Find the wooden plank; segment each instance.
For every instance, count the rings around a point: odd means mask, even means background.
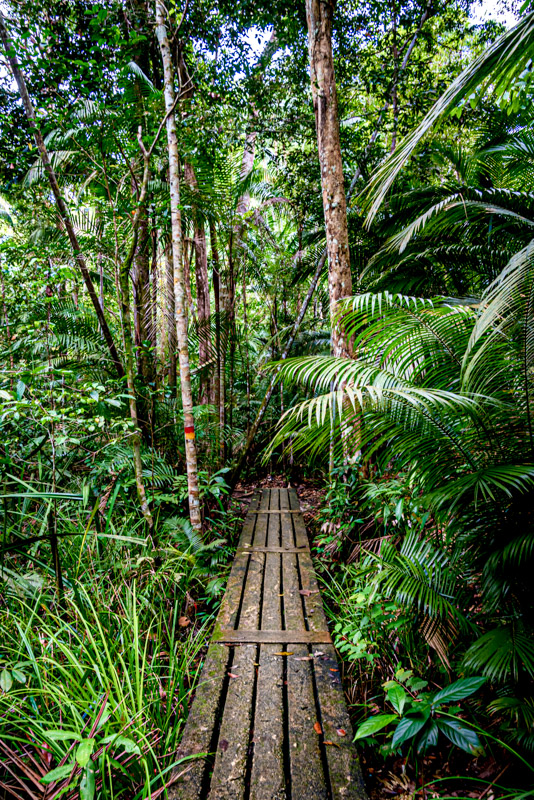
[[[216,728],[220,705],[229,665],[233,657],[224,645],[213,642],[210,646],[204,663],[191,710],[177,755],[178,758],[199,754],[209,754],[212,742],[213,733]],[[248,561],[247,555],[235,559],[230,573],[226,590],[215,627],[233,627],[239,608]],[[178,766],[177,773],[188,770],[169,790],[169,800],[192,800],[200,797],[205,777],[205,771],[210,768],[205,757],[191,761],[190,765]],[[255,516],[246,516],[240,539],[242,545],[252,542],[256,520]],[[255,511],[260,499],[258,494],[252,498],[249,508]]]
[[[236,651],[229,676],[228,689],[220,729],[209,796],[210,800],[242,800],[245,793],[245,781],[252,717],[253,695],[255,682],[258,648],[257,644],[245,644]],[[259,604],[263,579],[265,553],[258,553],[248,556],[249,561],[241,608],[237,619],[238,629],[257,630],[259,622]],[[268,492],[263,491],[259,507],[268,507],[270,499]],[[254,534],[254,542],[257,535],[263,536],[259,518]]]
[[[241,629],[237,630],[218,630],[214,636],[213,641],[231,644],[244,644],[248,643],[267,644],[269,643],[278,644],[288,640],[288,630],[245,630]],[[308,644],[331,643],[332,641],[329,631],[312,631],[302,630],[291,633],[290,638],[292,642]]]
[[[251,725],[252,700],[255,678],[255,666],[257,655],[257,645],[243,645],[236,651],[229,675],[229,682],[220,729],[209,795],[210,800],[242,800],[245,792],[245,777]]]
[[[270,517],[268,521],[268,528],[267,547],[280,546],[280,526],[279,503],[279,490],[272,490],[269,509],[270,512],[276,512],[276,515]],[[268,590],[269,586],[267,583],[266,587]]]
[[[253,735],[253,754],[250,781],[250,800],[271,800],[285,797],[285,784],[283,746],[284,741],[283,704],[283,659],[275,654],[280,651],[280,644],[264,644],[260,647]],[[263,589],[261,624],[262,632],[266,629],[281,628],[281,556],[277,553],[267,553]],[[279,541],[280,518],[272,516],[269,521],[268,541],[270,545]],[[271,506],[278,501],[278,497],[271,497]]]
[[[295,543],[293,529],[293,518],[286,516],[281,518],[281,542],[286,551],[298,552],[302,549],[295,547]],[[281,508],[289,509],[290,501],[288,491],[286,488],[281,494],[280,498]]]
[[[308,646],[293,640],[310,632],[305,630],[305,625],[302,602],[299,590],[296,556],[289,556],[283,559],[283,581],[285,626],[287,630],[286,648],[294,657],[287,657],[288,742],[292,798],[305,798],[309,800],[322,800],[329,796],[321,758],[320,739],[314,727],[318,720],[315,702],[310,661],[308,659]]]
[[[308,546],[309,545],[307,533],[302,515],[297,513],[293,518],[295,537],[295,546],[299,547],[304,545]],[[288,492],[291,509],[298,510],[300,511],[300,504],[295,490],[291,488]]]
[[[227,629],[234,628],[236,619],[240,606],[243,589],[243,583],[248,567],[248,557],[243,551],[239,551],[233,563],[215,627],[215,632],[219,629],[223,628]],[[242,548],[246,545],[251,545],[257,523],[255,517],[247,516],[244,523],[239,543]],[[254,510],[261,499],[257,496],[251,502],[251,506]]]
[[[267,533],[268,517],[264,515],[261,515],[256,518],[256,521],[254,537],[251,543],[253,546],[264,547],[267,543]],[[254,510],[268,510],[269,508],[270,496],[267,490],[263,490],[261,496],[259,506]]]
[[[332,644],[321,647],[324,655],[314,658],[313,663],[317,693],[321,714],[321,721],[325,742],[333,742],[325,747],[333,798],[343,798],[343,800],[365,800],[366,794],[357,752],[352,742],[353,734],[346,706],[338,663],[334,648]]]
[[[320,713],[320,721],[324,736],[324,741],[333,743],[325,747],[330,782],[332,787],[333,797],[345,800],[363,800],[366,796],[358,755],[352,742],[353,734],[345,701],[337,658],[333,644],[320,647],[322,654],[312,660],[316,690]],[[309,551],[300,553],[298,557],[301,580],[301,588],[307,593],[302,595],[307,623],[311,631],[324,631],[328,626],[311,556]],[[345,731],[346,736],[340,736],[337,731]]]
[[[192,760],[189,764],[179,764],[175,772],[179,775],[184,773],[168,790],[168,800],[198,800],[201,796],[205,774],[205,770],[209,768],[206,758],[210,751],[213,732],[216,725],[221,696],[230,655],[227,648],[221,644],[211,644],[209,648],[181,743],[176,756],[177,760],[189,756],[200,754],[200,758]]]
[[[252,512],[248,512],[256,515],[271,514],[283,515],[286,514],[301,514],[302,512],[296,509],[287,509],[277,510],[270,509],[266,510],[259,510]]]
[[[287,546],[259,547],[249,546],[242,548],[237,548],[237,553],[241,555],[244,553],[260,552],[279,553],[300,553],[304,551],[304,547],[298,548]]]

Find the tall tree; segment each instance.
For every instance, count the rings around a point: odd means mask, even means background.
[[[179,159],[175,112],[176,101],[174,79],[174,68],[166,26],[165,7],[162,0],[156,0],[155,6],[156,26],[156,35],[160,48],[164,74],[164,91],[168,148],[173,266],[176,327],[179,356],[180,384],[184,421],[185,448],[190,521],[193,529],[200,532],[202,527],[199,498],[197,460],[194,418],[192,412],[193,402],[189,358],[186,301],[186,288],[183,261],[182,223],[180,205],[180,182]]]
[[[349,346],[344,333],[334,322],[335,305],[338,301],[352,294],[352,284],[347,217],[347,205],[344,184],[339,129],[339,119],[332,46],[332,28],[335,0],[306,0],[306,9],[311,86],[315,114],[318,152],[319,156],[329,269],[329,293],[332,322],[332,349],[335,356],[349,355]]]

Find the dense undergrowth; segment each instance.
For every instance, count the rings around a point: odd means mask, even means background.
[[[120,499],[106,519],[108,533],[98,533],[91,509],[73,501],[39,500],[27,503],[27,511],[15,515],[17,531],[27,539],[48,524],[47,517],[53,514],[57,533],[57,557],[62,570],[59,587],[49,542],[37,541],[28,551],[3,557],[0,608],[1,645],[0,654],[0,786],[11,786],[14,796],[33,797],[46,790],[46,797],[157,798],[180,768],[176,753],[213,619],[220,600],[232,536],[241,518],[225,513],[224,522],[205,544],[195,538],[187,520],[170,515],[157,529],[158,547],[143,532],[143,524]]]
[[[534,783],[531,753],[531,721],[529,693],[529,640],[517,641],[516,662],[503,636],[497,649],[483,646],[492,638],[486,632],[492,621],[481,591],[481,573],[471,564],[456,562],[445,531],[404,474],[374,473],[372,479],[357,469],[340,469],[325,490],[310,492],[314,512],[311,520],[316,565],[336,645],[344,664],[345,687],[371,797],[397,796],[404,797],[530,797]],[[437,608],[443,602],[448,608],[441,618]]]
[[[267,464],[285,485],[309,478],[324,496],[315,519],[315,552],[370,787],[375,796],[525,798],[534,796],[534,605],[532,596],[534,451],[534,119],[533,108],[534,10],[526,1],[509,31],[494,19],[475,24],[470,1],[332,2],[281,0],[188,0],[183,3],[64,0],[4,0],[0,9],[0,435],[0,794],[11,800],[146,800],[163,796],[177,771],[176,753],[242,517],[228,499],[237,480],[253,481]]]

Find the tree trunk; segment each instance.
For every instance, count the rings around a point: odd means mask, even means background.
[[[332,21],[336,0],[306,0],[311,85],[315,115],[323,201],[329,269],[329,293],[332,330],[332,351],[335,356],[346,356],[350,355],[349,344],[339,325],[335,324],[336,302],[352,294],[346,198],[345,193],[340,142],[338,110],[332,47]]]
[[[169,365],[168,380],[168,385],[171,390],[175,390],[177,383],[176,335],[175,305],[174,288],[174,281],[172,257],[172,242],[167,242],[164,249],[164,254],[166,273],[165,275],[166,279],[165,305],[166,311],[165,315],[167,327],[167,341]]]
[[[134,259],[133,270],[133,282],[135,306],[134,308],[135,340],[137,351],[138,374],[144,382],[149,383],[153,381],[153,365],[151,353],[147,348],[150,340],[149,332],[150,308],[151,301],[150,290],[150,269],[148,220],[146,206],[142,207],[139,223],[138,242]]]
[[[207,245],[204,224],[199,220],[197,211],[193,208],[194,243],[195,255],[195,274],[197,298],[197,322],[199,341],[199,369],[201,370],[199,400],[200,404],[208,404],[210,399],[210,385],[208,367],[202,367],[209,362],[211,355],[210,304],[207,259]],[[186,161],[185,166],[185,178],[192,192],[198,191],[198,185],[193,166]]]
[[[202,528],[199,499],[197,461],[194,420],[191,411],[193,407],[189,361],[187,322],[185,303],[185,280],[182,253],[182,225],[180,207],[180,183],[178,147],[174,109],[175,104],[174,71],[165,21],[165,7],[162,0],[155,1],[156,24],[156,35],[160,47],[164,73],[164,92],[167,115],[166,123],[168,143],[172,239],[176,327],[179,352],[180,379],[183,410],[187,476],[188,480],[189,510],[192,529],[200,533]]]
[[[141,436],[139,425],[135,387],[135,364],[131,318],[130,293],[130,281],[128,259],[119,267],[120,301],[127,384],[129,395],[130,414],[134,429],[131,435],[131,441],[137,490],[142,513],[150,529],[153,527],[153,521],[146,497],[142,473],[141,448]]]
[[[217,362],[213,390],[213,403],[217,412],[218,426],[218,453],[220,466],[223,465],[224,419],[224,399],[221,404],[221,397],[224,397],[224,376],[221,369],[222,360],[221,337],[221,317],[220,294],[220,264],[215,223],[210,219],[210,241],[213,264],[212,275],[214,294],[215,320],[216,356]]]
[[[138,231],[138,240],[133,263],[132,275],[134,306],[134,332],[137,367],[137,374],[140,379],[137,411],[139,423],[145,443],[150,444],[153,412],[152,405],[152,392],[154,380],[153,355],[150,349],[149,333],[151,304],[150,285],[150,268],[149,247],[150,241],[146,205],[142,205],[140,212]]]

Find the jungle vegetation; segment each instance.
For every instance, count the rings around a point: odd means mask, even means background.
[[[528,797],[534,795],[534,601],[530,584],[534,562],[534,118],[533,103],[534,14],[529,0],[515,9],[515,25],[474,21],[472,0],[240,0],[153,1],[7,0],[0,5],[0,500],[0,796],[7,798],[163,798],[242,520],[238,499],[267,477],[314,489],[313,544],[336,644],[345,664],[347,693],[373,796]]]

